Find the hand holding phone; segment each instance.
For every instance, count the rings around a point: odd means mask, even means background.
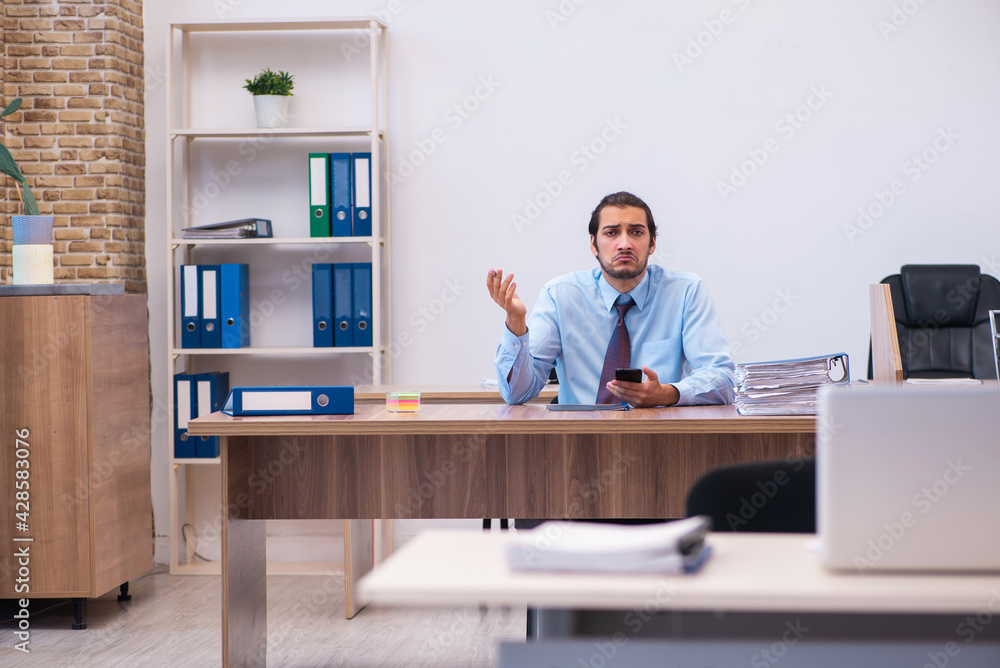
[[[641,369],[616,369],[615,374],[615,380],[622,381],[641,383],[643,374]]]

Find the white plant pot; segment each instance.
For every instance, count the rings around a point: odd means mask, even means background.
[[[13,285],[50,285],[54,283],[53,247],[50,243],[37,245],[16,245],[12,246],[13,262]]]
[[[253,97],[255,106],[257,125],[260,128],[285,128],[288,116],[288,104],[291,96],[271,95],[258,95]]]

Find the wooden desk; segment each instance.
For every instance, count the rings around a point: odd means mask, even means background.
[[[815,424],[812,417],[739,417],[732,406],[688,407],[588,413],[550,412],[542,405],[425,405],[418,414],[389,414],[383,405],[358,404],[352,416],[232,418],[219,413],[191,421],[191,435],[222,435],[223,503],[229,513],[223,528],[223,652],[225,665],[266,665],[265,519],[362,519],[522,517],[619,518],[683,516],[686,491],[701,473],[721,465],[745,461],[812,456]]]

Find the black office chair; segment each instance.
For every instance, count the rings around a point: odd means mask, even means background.
[[[904,378],[930,378],[955,377],[994,378],[996,374],[988,312],[1000,308],[1000,280],[982,273],[977,265],[904,265],[898,274],[887,277],[880,282],[889,285],[895,318]],[[872,379],[872,361],[869,353],[868,378]]]
[[[714,531],[800,533],[816,533],[816,477],[814,460],[796,459],[748,463],[717,468],[702,475],[689,490],[686,501],[686,516],[706,515],[712,518]]]

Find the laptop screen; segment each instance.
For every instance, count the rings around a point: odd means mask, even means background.
[[[1000,570],[1000,533],[994,530],[996,508],[1000,508],[1000,447],[996,446],[1000,425],[1000,392],[989,385],[962,387],[893,385],[885,386],[833,386],[820,395],[820,429],[817,434],[817,516],[821,545],[821,562],[832,568],[861,574],[886,570]]]
[[[999,385],[1000,383],[1000,310],[990,310],[990,320],[994,357],[996,367],[997,379]]]

